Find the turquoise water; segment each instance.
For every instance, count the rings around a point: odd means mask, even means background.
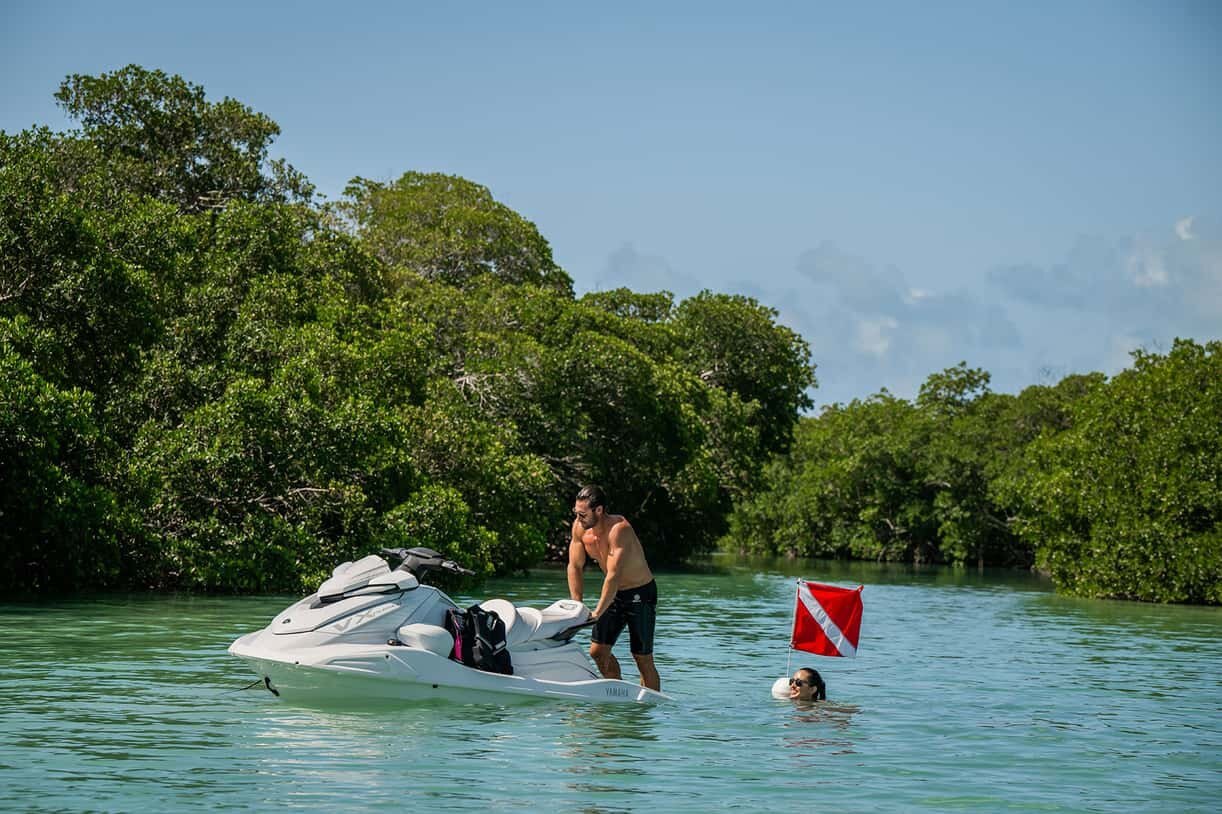
[[[1061,599],[1030,577],[819,563],[719,563],[698,573],[661,574],[657,662],[672,704],[651,708],[538,704],[406,705],[342,709],[292,706],[260,689],[239,690],[254,677],[225,652],[231,640],[264,624],[293,598],[125,597],[0,607],[0,808],[7,811],[368,810],[390,806],[449,811],[774,811],[797,807],[852,811],[1217,811],[1222,805],[1222,610]],[[795,654],[790,669],[812,663],[827,679],[830,702],[805,708],[769,697],[770,686],[785,670],[795,575],[866,587],[860,655],[852,661]],[[562,570],[491,583],[485,592],[541,607],[566,594]],[[627,677],[636,679],[625,641],[618,646]],[[598,582],[590,573],[586,595],[596,595]]]

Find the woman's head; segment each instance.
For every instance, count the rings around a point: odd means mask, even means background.
[[[790,698],[794,700],[809,701],[826,700],[826,690],[824,681],[818,672],[813,668],[805,667],[797,670],[790,680]]]

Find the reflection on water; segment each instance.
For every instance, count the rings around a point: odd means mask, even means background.
[[[1051,581],[1030,573],[1012,569],[990,568],[985,569],[861,561],[835,560],[811,560],[776,557],[713,555],[710,561],[714,568],[728,574],[767,574],[855,584],[944,586],[962,589],[1017,590],[1052,590]]]
[[[558,741],[558,757],[564,761],[560,771],[570,776],[564,787],[579,795],[614,793],[632,795],[644,794],[648,788],[649,766],[642,762],[641,755],[650,751],[649,742],[657,740],[654,717],[657,708],[633,707],[601,707],[590,705],[568,709],[563,717],[566,727]],[[622,810],[618,808],[586,808],[599,811]]]
[[[656,741],[658,737],[656,732],[658,711],[655,707],[620,705],[600,705],[590,704],[574,706],[565,712],[565,721],[577,737],[592,742],[645,742]]]
[[[847,563],[714,560],[705,569],[659,573],[658,667],[673,704],[644,708],[553,702],[517,704],[386,703],[367,708],[295,707],[259,688],[240,692],[251,676],[224,650],[237,635],[262,626],[293,598],[120,597],[0,607],[0,810],[349,810],[387,807],[455,811],[754,811],[822,805],[857,811],[1037,810],[1208,812],[1222,795],[1222,610],[1057,598],[1043,581],[1026,575]],[[771,683],[790,666],[787,648],[796,576],[866,586],[860,657],[854,660],[808,658],[827,680],[830,701],[806,705],[771,698]],[[562,569],[492,583],[488,593],[540,608],[567,594]],[[626,679],[636,680],[625,643],[620,646]],[[587,595],[598,590],[591,572]]]
[[[853,718],[859,711],[858,705],[824,702],[778,701],[793,708],[783,726],[787,731],[784,743],[786,748],[797,750],[816,758],[821,754],[846,755],[854,753],[855,733],[852,727]]]
[[[1069,622],[1086,630],[1104,634],[1130,633],[1158,638],[1169,632],[1181,644],[1195,640],[1204,645],[1217,642],[1222,633],[1218,625],[1219,608],[1211,607],[1172,605],[1157,605],[1120,601],[1082,599],[1050,594],[1032,598],[1025,610],[1030,616],[1061,624]]]

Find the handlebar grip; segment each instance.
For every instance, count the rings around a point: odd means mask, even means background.
[[[464,575],[474,575],[476,572],[467,568],[460,566],[455,562],[451,560],[442,561],[441,567],[445,570]]]

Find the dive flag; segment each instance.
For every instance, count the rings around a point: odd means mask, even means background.
[[[826,656],[856,656],[863,610],[861,595],[864,586],[851,589],[798,580],[791,648]]]

